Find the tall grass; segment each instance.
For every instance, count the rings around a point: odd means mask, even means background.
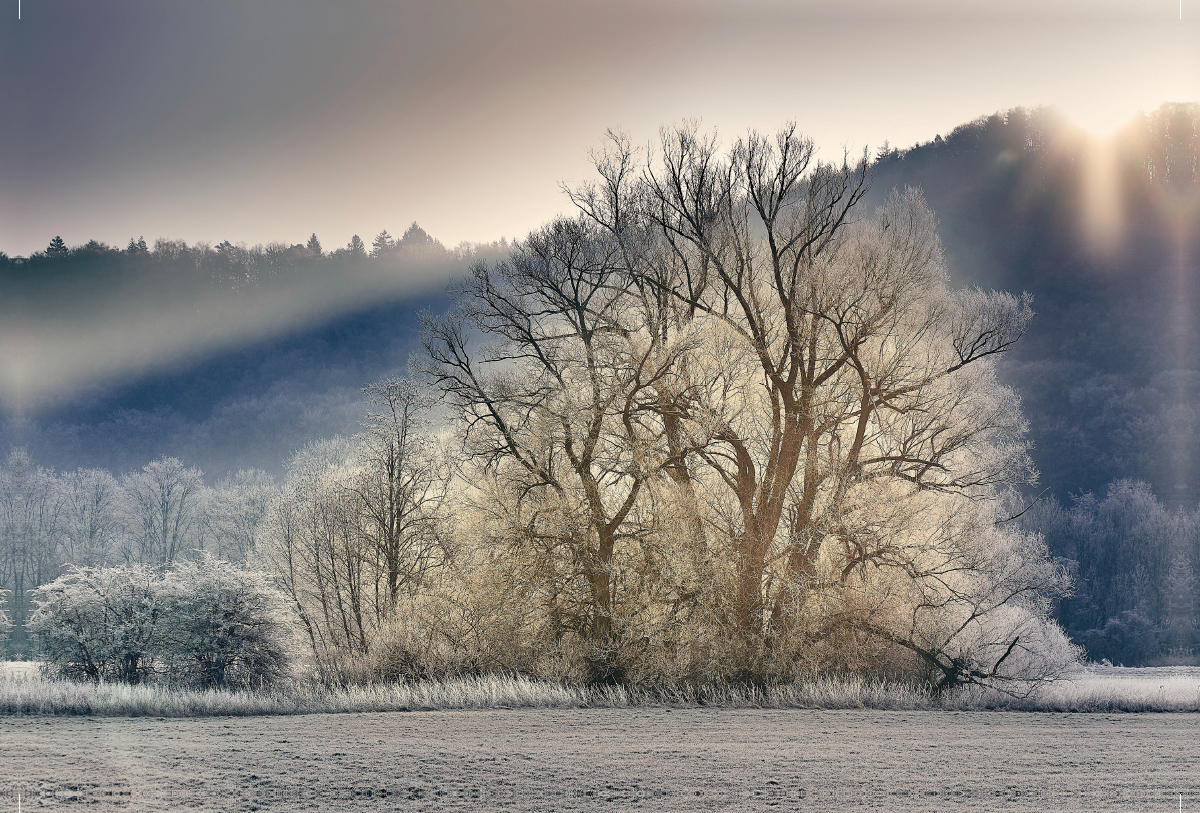
[[[33,677],[25,679],[0,678],[0,714],[187,717],[202,716],[239,716],[427,710],[517,708],[569,708],[589,705],[586,690],[530,680],[524,677],[492,675],[413,684],[380,684],[327,690],[312,686],[297,686],[287,689],[260,691],[185,690],[158,686],[134,686],[108,683],[94,684]]]
[[[651,689],[621,686],[586,687],[536,681],[517,675],[484,675],[414,683],[377,684],[326,689],[313,684],[269,691],[200,691],[119,684],[94,684],[48,679],[27,670],[23,674],[0,671],[0,714],[184,717],[282,715],[319,713],[532,708],[619,708],[645,706],[756,708],[1080,712],[1173,712],[1200,711],[1200,671],[1087,669],[1021,697],[969,687],[936,698],[921,685],[875,681],[854,676],[823,678],[770,687],[754,687],[720,684],[676,686]]]

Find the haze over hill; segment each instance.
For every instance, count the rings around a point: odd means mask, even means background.
[[[421,308],[444,309],[443,285],[477,256],[470,247],[402,259],[398,255],[351,262],[346,250],[315,265],[284,245],[260,249],[196,246],[183,253],[169,241],[146,255],[78,250],[68,258],[41,257],[5,270],[5,345],[23,348],[6,359],[0,446],[25,445],[40,463],[62,469],[84,465],[126,470],[160,454],[178,455],[214,474],[253,466],[279,472],[284,457],[308,439],[356,429],[361,410],[357,390],[385,373],[401,371],[415,345],[415,317]],[[1128,124],[1105,143],[1073,127],[1050,109],[1016,110],[980,119],[908,150],[879,150],[867,212],[895,187],[919,186],[938,217],[949,268],[956,284],[1033,293],[1037,318],[1000,368],[1024,399],[1042,482],[1062,499],[1122,478],[1145,479],[1167,503],[1192,506],[1200,502],[1200,468],[1193,453],[1200,431],[1200,361],[1196,357],[1200,288],[1194,280],[1200,240],[1200,186],[1197,182],[1198,106],[1167,105]],[[504,253],[498,244],[484,251],[489,258]]]
[[[501,257],[507,244],[461,245],[450,251],[414,223],[398,241],[385,233],[374,242],[324,253],[316,240],[305,246],[192,245],[168,239],[120,250],[97,243],[15,259],[0,255],[0,344],[9,350],[0,361],[0,447],[25,446],[38,464],[66,471],[82,466],[128,472],[161,455],[177,456],[215,476],[249,467],[280,473],[285,459],[310,440],[358,431],[362,413],[361,387],[384,376],[402,373],[416,342],[416,316],[422,308],[440,312],[448,306],[444,286],[471,262]]]

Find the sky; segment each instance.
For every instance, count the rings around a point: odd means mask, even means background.
[[[607,128],[623,129],[638,143],[652,144],[660,126],[695,117],[730,140],[750,128],[772,130],[793,119],[830,160],[885,143],[907,147],[982,115],[1017,106],[1055,105],[1077,125],[1102,133],[1163,102],[1200,99],[1200,0],[736,0],[652,0],[638,3],[585,0],[210,0],[188,3],[136,0],[4,0],[0,20],[0,251],[16,256],[43,249],[56,234],[73,246],[94,238],[122,246],[133,236],[254,243],[302,242],[315,231],[327,249],[387,229],[396,235],[414,220],[447,245],[521,236],[568,207],[560,188],[589,178],[588,150],[600,146]]]

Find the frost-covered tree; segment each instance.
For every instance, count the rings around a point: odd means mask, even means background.
[[[263,542],[255,559],[268,569],[289,599],[315,654],[322,659],[369,654],[375,635],[394,618],[403,599],[411,597],[448,558],[447,519],[443,512],[451,472],[441,446],[427,435],[425,413],[430,405],[429,394],[405,379],[388,379],[366,388],[369,410],[362,434],[352,439],[338,438],[305,446],[289,463],[287,479],[269,508]]]
[[[1144,481],[1119,480],[1111,482],[1103,494],[1082,494],[1065,507],[1054,501],[1042,502],[1021,519],[1026,528],[1043,534],[1077,580],[1074,595],[1060,603],[1057,614],[1073,638],[1087,648],[1089,658],[1133,665],[1160,658],[1190,659],[1200,641],[1196,626],[1195,574],[1200,566],[1196,511],[1167,510]]]
[[[994,543],[975,521],[926,526],[931,511],[949,517],[970,516],[972,502],[998,499],[997,487],[1033,481],[1018,398],[997,383],[990,362],[1023,334],[1032,314],[1028,298],[978,291],[950,291],[932,215],[917,192],[895,193],[872,218],[857,212],[870,180],[866,158],[853,165],[816,163],[812,143],[787,127],[772,139],[753,132],[724,153],[692,125],[662,131],[661,149],[639,168],[628,139],[616,135],[607,151],[597,155],[600,181],[570,194],[583,214],[621,245],[621,256],[646,297],[662,314],[663,331],[689,331],[704,338],[689,357],[680,395],[663,401],[665,435],[675,449],[695,448],[669,474],[688,491],[703,491],[717,535],[716,553],[733,571],[727,595],[732,632],[775,658],[791,638],[803,645],[855,628],[919,653],[914,631],[932,621],[928,613],[915,612],[930,603],[1028,608],[1032,618],[1044,617],[1044,607],[1032,597],[1065,584],[1038,545],[1015,548],[1034,558],[1017,571],[1029,580],[994,591],[986,551]],[[969,634],[983,633],[977,610],[952,623],[943,644],[951,650]],[[1014,627],[1001,636],[1002,653],[1022,646]],[[951,665],[950,684],[982,670]],[[904,610],[877,597],[909,595]],[[944,574],[979,568],[959,584]],[[999,655],[984,672],[998,678]],[[877,581],[877,590],[863,592],[857,585]],[[920,624],[906,622],[910,614],[929,616]]]
[[[8,603],[7,599],[9,594],[8,590],[0,590],[0,645],[6,645],[13,626],[7,611],[8,609]]]
[[[118,555],[122,529],[122,496],[119,484],[108,471],[97,469],[78,469],[60,476],[57,484],[61,501],[60,528],[61,557],[63,561],[81,567],[95,567],[111,564]]]
[[[218,558],[227,561],[245,563],[255,550],[263,530],[268,508],[278,489],[273,477],[262,470],[242,470],[219,481],[209,492],[205,501],[202,521],[207,536]]]
[[[528,556],[549,611],[564,630],[581,636],[593,649],[602,678],[614,648],[625,635],[619,620],[630,599],[626,589],[637,580],[633,570],[643,559],[640,540],[645,536],[651,482],[658,478],[669,454],[661,442],[661,422],[655,410],[656,388],[673,374],[675,362],[689,345],[656,342],[630,291],[631,282],[618,243],[584,219],[559,219],[519,243],[507,263],[474,265],[457,298],[458,313],[441,319],[426,317],[424,341],[430,359],[422,370],[442,390],[464,433],[464,447],[476,470],[489,479],[508,516],[511,542]],[[470,339],[476,330],[494,343],[475,353]]]
[[[427,390],[407,379],[389,378],[364,388],[369,409],[363,433],[356,437],[357,473],[349,485],[362,516],[359,522],[372,575],[374,612],[380,620],[390,614],[400,598],[401,590],[414,590],[429,571],[440,566],[446,558],[446,544],[441,513],[449,485],[451,471],[444,453],[428,435],[427,412],[435,401]]]
[[[319,657],[368,652],[374,628],[371,614],[372,582],[359,523],[360,516],[351,487],[357,472],[354,443],[345,437],[311,443],[296,453],[288,465],[288,476],[268,512],[268,535],[256,558],[274,577],[300,621],[314,653]]]
[[[137,564],[119,567],[97,568],[76,568],[33,592],[37,608],[29,622],[29,629],[41,659],[62,676],[93,681],[114,680],[134,684],[145,682],[153,677],[156,659],[162,655],[163,637],[161,592],[158,573],[151,566]]]
[[[12,449],[0,471],[0,589],[9,590],[11,618],[15,628],[9,642],[10,655],[27,656],[25,625],[31,610],[29,600],[30,591],[56,577],[60,563],[57,546],[61,515],[61,502],[53,473],[35,465],[24,448]]]
[[[205,555],[197,562],[186,562],[166,571],[143,564],[101,568],[76,568],[34,592],[37,609],[28,625],[40,656],[60,676],[94,681],[113,680],[132,684],[161,681],[194,688],[261,687],[276,683],[285,675],[291,646],[291,620],[283,597],[269,584],[266,576]]]
[[[163,457],[144,466],[142,470],[122,477],[121,484],[126,511],[128,540],[124,555],[127,562],[142,562],[154,565],[166,565],[192,550],[203,547],[199,532],[202,509],[203,485],[202,472],[195,468],[186,468],[176,457]]]

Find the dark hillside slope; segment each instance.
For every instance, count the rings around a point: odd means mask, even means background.
[[[885,151],[878,157],[871,202],[879,203],[892,188],[919,186],[937,215],[951,273],[958,284],[1033,293],[1038,317],[1003,366],[1005,376],[1022,393],[1044,482],[1060,497],[1097,490],[1119,477],[1145,480],[1167,504],[1194,506],[1200,499],[1200,464],[1195,453],[1200,435],[1200,341],[1200,279],[1200,187],[1197,183],[1200,111],[1196,105],[1167,105],[1149,115],[1141,116],[1104,144],[1068,125],[1051,110],[1016,110],[963,125],[947,136],[905,151]]]
[[[378,304],[292,331],[135,378],[122,384],[94,388],[25,417],[0,421],[0,450],[23,445],[38,464],[61,470],[95,466],[119,473],[138,469],[158,456],[174,456],[202,469],[210,482],[238,469],[259,468],[281,477],[287,459],[303,444],[335,434],[358,433],[365,408],[361,388],[387,375],[404,375],[408,356],[419,347],[416,317],[423,308],[440,313],[450,305],[447,295],[437,292]]]

